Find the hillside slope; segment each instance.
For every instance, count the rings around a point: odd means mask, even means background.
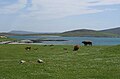
[[[116,28],[115,28],[103,30],[95,31],[97,30],[84,29],[80,29],[68,31],[66,31],[62,33],[39,33],[24,31],[13,31],[6,33],[0,33],[0,35],[8,35],[6,36],[11,35],[20,35],[24,36],[22,35],[29,36],[27,35],[32,36],[37,36],[46,35],[50,35],[54,36],[52,35],[63,36],[74,36],[89,37],[120,37],[120,27]]]
[[[119,35],[117,34],[109,33],[98,31],[86,29],[81,29],[79,30],[74,30],[65,32],[60,35],[65,36],[76,36],[89,37],[119,37]]]
[[[120,27],[116,28],[115,28],[103,30],[99,31],[102,32],[111,33],[120,35]]]

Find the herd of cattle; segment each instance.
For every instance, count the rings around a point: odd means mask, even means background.
[[[92,41],[86,40],[88,41],[83,41],[81,42],[85,45],[84,46],[90,45],[88,46],[92,46]],[[77,51],[78,50],[80,46],[79,45],[75,45],[73,49],[73,51]],[[27,51],[31,50],[31,47],[29,46],[24,48],[26,49],[24,50],[29,50]],[[33,49],[36,50],[38,50],[38,48]],[[67,48],[64,48],[64,50],[67,50]],[[51,45],[49,46],[53,46],[55,45]],[[43,45],[46,46],[48,45]]]
[[[92,41],[82,41],[82,42],[84,45],[85,46],[90,45],[88,46],[92,46]],[[73,47],[73,51],[78,51],[80,47],[80,45],[76,45]],[[29,46],[28,46],[24,48],[26,49],[25,50],[29,51],[33,48]],[[44,63],[43,60],[39,59],[36,61],[39,63]],[[20,63],[25,63],[26,61],[25,60],[21,60]],[[67,48],[63,48],[63,50],[69,50]],[[53,45],[43,45],[46,46],[55,46]],[[38,50],[38,48],[34,48],[33,50]]]

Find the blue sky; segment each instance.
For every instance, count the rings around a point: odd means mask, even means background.
[[[62,32],[70,30],[79,29],[93,29],[98,30],[111,28],[120,27],[120,0],[0,0],[0,32],[7,32],[13,30],[20,30],[38,32]]]

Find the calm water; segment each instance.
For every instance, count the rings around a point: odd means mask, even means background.
[[[51,39],[56,40],[69,40],[67,41],[45,41],[41,44],[51,44],[64,45],[64,44],[69,45],[73,45],[78,44],[83,45],[81,42],[84,40],[89,40],[93,41],[93,45],[116,45],[120,44],[120,38],[109,38],[99,37],[101,38],[95,37],[66,37],[52,36],[10,36],[11,38],[22,39],[45,39],[50,40],[48,39],[53,40]],[[36,44],[40,44],[42,43],[38,43]]]

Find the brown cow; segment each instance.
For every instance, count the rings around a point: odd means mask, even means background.
[[[80,46],[79,45],[75,45],[73,51],[77,51],[78,50]]]

